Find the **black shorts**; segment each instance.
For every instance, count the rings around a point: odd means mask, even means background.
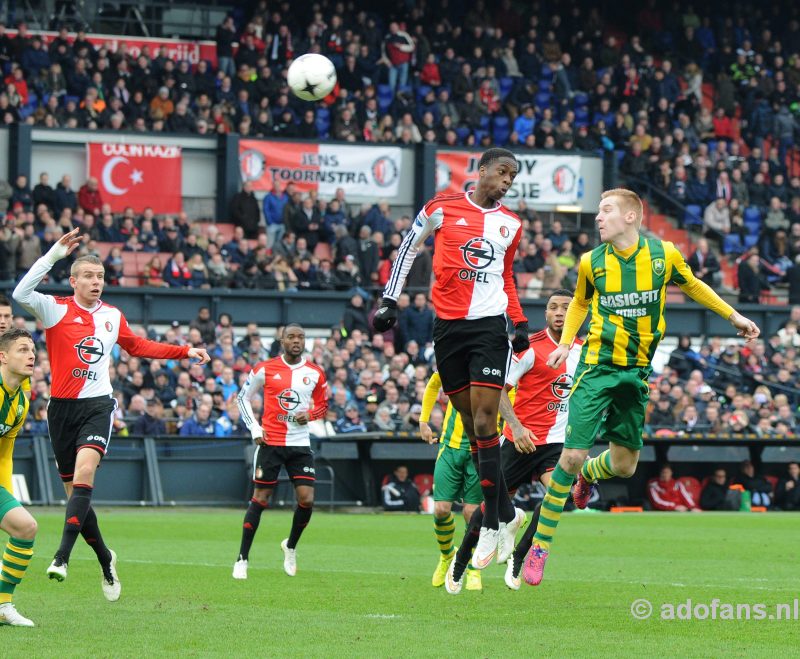
[[[506,486],[509,491],[514,491],[522,485],[531,483],[534,479],[538,480],[542,475],[555,469],[563,448],[563,444],[546,444],[537,446],[535,452],[529,454],[517,452],[513,442],[506,439],[503,443],[501,449],[502,469]]]
[[[110,444],[114,413],[117,407],[117,401],[108,395],[90,398],[74,399],[51,398],[47,406],[48,429],[58,471],[63,482],[73,481],[77,452],[82,449],[88,447],[98,451],[104,457]]]
[[[460,392],[472,385],[486,386],[501,389],[505,386],[505,378],[509,368],[512,352],[508,336],[506,316],[503,315],[473,320],[435,320],[433,333],[436,361],[444,392],[448,395]]]
[[[313,453],[310,447],[303,447],[260,445],[255,450],[253,470],[253,483],[258,488],[274,488],[277,484],[281,466],[285,466],[287,473],[295,486],[299,485],[314,486],[315,476]]]

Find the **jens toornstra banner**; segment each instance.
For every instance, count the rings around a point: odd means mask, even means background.
[[[239,144],[240,170],[242,181],[251,181],[255,191],[270,191],[276,182],[284,189],[287,183],[294,183],[299,191],[317,190],[322,196],[333,196],[338,188],[344,188],[349,195],[393,198],[398,194],[400,177],[401,149],[397,147],[388,147],[383,149],[335,144],[300,143],[242,139]]]

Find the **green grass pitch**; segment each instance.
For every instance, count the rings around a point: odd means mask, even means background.
[[[266,511],[251,554],[250,578],[242,583],[230,577],[237,551],[243,510],[203,510],[99,509],[99,520],[108,543],[118,554],[123,597],[115,605],[104,601],[100,588],[100,571],[89,548],[79,538],[65,583],[49,582],[44,573],[58,542],[64,511],[32,509],[40,524],[35,557],[15,599],[20,612],[36,621],[37,629],[0,627],[0,645],[3,657],[308,657],[486,657],[561,656],[711,657],[796,656],[800,653],[800,620],[658,620],[662,604],[700,603],[763,604],[770,606],[799,598],[800,516],[792,514],[693,514],[565,515],[542,586],[513,592],[504,586],[500,565],[484,570],[484,591],[451,596],[429,584],[437,559],[430,515],[315,514],[298,548],[298,576],[284,576],[279,541],[288,535],[291,513]],[[638,621],[631,616],[631,603],[643,597],[656,609],[651,619]]]

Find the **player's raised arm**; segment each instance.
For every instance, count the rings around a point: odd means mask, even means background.
[[[726,302],[710,287],[701,280],[696,278],[680,252],[672,243],[664,242],[668,266],[671,270],[670,281],[678,285],[690,298],[728,320],[738,331],[738,335],[743,337],[747,341],[756,339],[760,334],[760,330],[755,323],[738,312]]]
[[[409,271],[417,254],[420,245],[436,230],[442,225],[444,213],[440,206],[434,206],[434,202],[429,202],[418,214],[409,232],[401,244],[398,252],[398,256],[392,267],[389,279],[384,290],[381,304],[373,320],[373,327],[380,332],[385,332],[393,327],[397,319],[397,306],[396,301],[401,292]]]
[[[51,327],[60,321],[64,313],[55,302],[53,296],[40,294],[35,289],[58,261],[73,253],[80,243],[79,229],[77,228],[62,236],[50,249],[47,253],[38,259],[15,287],[12,296],[21,306],[43,322],[45,328]]]

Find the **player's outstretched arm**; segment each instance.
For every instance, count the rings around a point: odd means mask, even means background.
[[[37,293],[35,289],[49,272],[55,263],[73,253],[82,240],[78,235],[80,229],[76,228],[63,236],[52,246],[48,252],[37,260],[16,286],[12,295],[15,301],[41,321],[46,328],[52,327],[60,321],[66,311],[57,304],[52,296]]]
[[[210,357],[205,348],[199,348],[192,347],[187,351],[187,356],[191,359],[196,359],[200,365],[206,364],[210,361]]]

